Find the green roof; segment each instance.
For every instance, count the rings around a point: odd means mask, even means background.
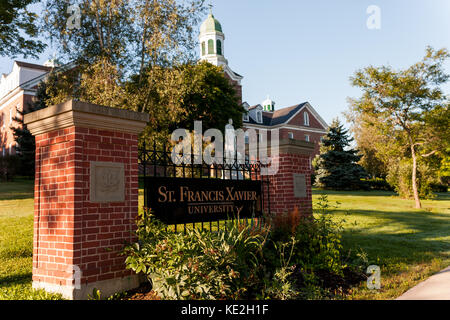
[[[222,28],[220,22],[216,19],[214,17],[212,13],[210,13],[207,18],[202,24],[200,29],[201,33],[216,32],[222,32]]]

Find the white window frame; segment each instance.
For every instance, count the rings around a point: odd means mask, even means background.
[[[263,111],[258,110],[256,113],[256,117],[257,123],[263,123],[262,112]]]
[[[305,134],[305,141],[310,142],[310,135]]]
[[[305,126],[309,126],[310,125],[309,116],[308,112],[305,111],[303,114],[304,120],[304,124]]]
[[[293,132],[288,132],[288,138],[293,140],[294,139],[294,135]]]

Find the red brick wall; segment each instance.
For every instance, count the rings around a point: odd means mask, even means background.
[[[71,272],[66,271],[68,265],[76,265],[82,270],[81,284],[126,276],[132,273],[124,269],[124,258],[117,255],[125,242],[133,240],[132,233],[135,228],[135,221],[138,205],[137,135],[92,129],[71,127],[36,136],[36,166],[33,269],[33,280],[64,285],[73,284]],[[124,163],[125,173],[125,201],[116,203],[93,203],[89,202],[90,172],[90,161],[118,162]]]
[[[237,96],[239,100],[239,104],[242,104],[242,87],[238,82],[231,79],[229,75],[225,72],[224,74],[226,78],[230,81],[231,84],[234,88],[236,92]]]
[[[279,170],[277,174],[269,177],[270,183],[270,208],[272,214],[283,214],[287,212],[290,212],[297,208],[301,214],[307,215],[312,214],[311,176],[311,171],[309,161],[309,155],[289,154],[283,153],[279,155]],[[294,174],[305,174],[307,195],[307,198],[298,198],[294,197]],[[264,204],[268,204],[266,200]]]
[[[321,129],[325,129],[315,117],[312,113],[307,110],[303,110],[299,113],[292,119],[287,123],[290,125],[304,126],[304,117],[303,113],[306,112],[309,114],[309,127],[312,128]]]
[[[27,109],[28,105],[33,102],[34,96],[25,94],[18,96],[6,105],[2,106],[0,110],[0,157],[3,153],[3,148],[5,148],[5,154],[9,154],[9,148],[11,144],[13,146],[12,150],[12,154],[16,153],[15,149],[16,143],[11,127],[18,127],[19,123],[10,120],[10,110],[12,110],[12,118],[18,116],[16,109],[22,111]]]

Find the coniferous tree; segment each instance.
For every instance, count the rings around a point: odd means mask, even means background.
[[[44,81],[39,84],[37,90],[35,100],[27,105],[27,107],[22,110],[17,110],[17,114],[14,119],[16,126],[12,128],[14,137],[17,144],[16,152],[17,154],[19,171],[23,176],[33,177],[35,170],[35,139],[34,137],[23,123],[23,119],[25,114],[42,109],[47,107],[46,102],[48,98],[47,91],[47,83]]]
[[[334,119],[329,129],[327,134],[323,139],[321,144],[320,153],[315,160],[316,178],[316,185],[325,189],[342,190],[352,190],[364,188],[365,183],[361,179],[367,177],[365,170],[357,163],[361,158],[357,150],[348,148],[353,140],[348,134],[348,130],[345,129],[338,119]]]

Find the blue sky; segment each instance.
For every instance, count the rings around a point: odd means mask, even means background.
[[[310,1],[288,0],[213,0],[215,17],[221,22],[226,38],[224,46],[225,55],[232,69],[243,76],[243,99],[252,105],[263,101],[268,94],[276,103],[276,108],[286,107],[306,101],[310,102],[328,123],[348,108],[347,97],[359,97],[360,91],[349,84],[349,77],[358,69],[370,65],[382,65],[389,64],[396,68],[406,67],[420,60],[423,56],[427,45],[437,48],[450,48],[450,0],[318,0]],[[366,12],[369,5],[377,5],[381,10],[381,30],[369,30],[365,24],[369,16]],[[0,72],[7,73],[12,69],[12,59],[0,58]],[[28,59],[27,61],[43,63],[53,52],[50,48],[36,61]],[[450,83],[444,87],[447,94],[450,94]],[[450,74],[450,62],[445,68]]]

